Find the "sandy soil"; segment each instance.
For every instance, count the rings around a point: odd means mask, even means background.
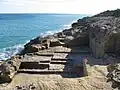
[[[89,72],[90,76],[78,78],[64,78],[60,75],[46,75],[30,74],[25,74],[21,73],[16,75],[15,76],[12,82],[6,86],[5,85],[4,83],[4,86],[6,87],[1,88],[0,90],[18,90],[16,86],[20,86],[27,89],[24,90],[112,90],[113,90],[110,83],[107,83],[107,78],[105,77],[107,73],[107,69],[106,66],[99,66],[98,65],[94,66],[90,67],[90,68]],[[32,89],[29,88],[32,83],[34,87],[35,85],[35,87],[36,88]],[[19,90],[23,90],[24,89],[19,89]]]

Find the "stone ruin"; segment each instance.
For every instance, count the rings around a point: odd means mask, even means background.
[[[9,60],[1,64],[0,68],[1,72],[1,77],[2,81],[1,84],[4,80],[4,82],[10,82],[16,73],[21,73],[38,74],[60,74],[62,77],[69,78],[81,77],[86,75],[88,74],[84,73],[84,70],[86,70],[83,66],[83,59],[91,54],[89,48],[83,47],[74,47],[73,49],[61,46],[57,46],[55,47],[51,47],[48,49],[38,51],[40,52],[28,53],[22,56],[15,56],[10,59],[12,60]],[[85,63],[84,64],[85,66]]]
[[[120,34],[119,36],[120,30],[119,31],[120,24],[120,20],[119,18],[114,16],[114,14],[110,14],[110,16],[104,16],[102,12],[102,16],[98,15],[92,17],[88,17],[81,19],[80,19],[75,23],[73,23],[71,28],[63,30],[62,32],[56,33],[53,35],[48,36],[44,37],[38,37],[32,40],[28,43],[26,44],[24,49],[21,53],[21,54],[15,56],[1,63],[0,68],[0,75],[1,81],[11,81],[15,74],[18,73],[26,73],[35,74],[33,73],[40,74],[60,74],[64,77],[78,77],[88,75],[87,70],[87,61],[86,57],[95,57],[97,59],[106,57],[106,55],[114,55],[112,54],[119,56],[120,54]],[[98,64],[103,64],[102,62],[102,61],[95,63],[97,62],[89,58],[88,63],[93,65]],[[108,64],[109,64],[109,62],[105,63],[104,64]]]

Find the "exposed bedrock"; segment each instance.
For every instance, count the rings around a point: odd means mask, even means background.
[[[79,29],[75,29],[69,30],[70,29],[66,30],[63,30],[63,32],[57,33],[50,37],[49,35],[49,37],[45,37],[44,39],[39,40],[40,37],[35,38],[35,43],[34,40],[31,40],[27,45],[26,43],[25,48],[22,52],[23,54],[27,53],[38,52],[38,51],[46,49],[50,47],[59,46],[65,46],[69,47],[83,45],[81,46],[86,45],[90,44],[89,43],[88,32],[81,32],[83,31]]]
[[[113,11],[107,11],[91,17],[86,17],[82,19],[80,19],[76,22],[71,25],[71,28],[63,30],[62,32],[55,33],[55,34],[44,37],[41,37],[39,36],[32,40],[23,47],[25,47],[23,51],[22,50],[21,55],[15,56],[8,60],[3,62],[2,63],[0,66],[0,77],[5,79],[2,80],[10,81],[18,70],[20,66],[21,62],[21,59],[22,61],[24,57],[21,57],[29,53],[29,55],[35,54],[35,52],[37,53],[42,50],[47,50],[51,48],[51,47],[60,46],[67,47],[71,48],[79,46],[77,47],[88,46],[91,51],[93,56],[97,58],[101,58],[106,55],[104,54],[107,53],[112,53],[118,55],[120,55],[120,19],[119,14],[120,16],[120,9]],[[52,55],[47,55],[50,56]],[[34,62],[34,57],[33,60]]]
[[[91,49],[94,57],[95,56],[96,58],[100,58],[103,57],[105,53],[113,53],[119,55],[120,49],[120,27],[119,29],[120,23],[119,25],[120,20],[119,18],[109,17],[101,17],[103,18],[99,18],[99,20],[96,20],[98,21],[92,23],[91,25],[90,23],[89,34],[90,47]]]
[[[91,48],[92,53],[94,57],[98,58],[102,58],[103,57],[105,53],[113,53],[119,55],[120,49],[120,34],[119,36],[120,30],[120,19],[118,16],[120,9],[113,11],[107,11],[100,14],[96,15],[92,17],[86,17],[82,19],[80,19],[76,22],[72,24],[70,29],[66,29],[61,32],[56,33],[52,35],[44,37],[38,37],[32,40],[27,44],[25,45],[25,49],[23,50],[23,54],[27,53],[36,52],[40,50],[42,50],[46,49],[50,47],[57,46],[65,46],[69,47],[80,46],[85,46],[85,45]]]
[[[110,65],[108,66],[108,70],[109,72],[107,76],[108,77],[108,81],[111,81],[112,82],[112,86],[113,88],[117,88],[120,89],[120,63],[112,65]]]
[[[22,58],[22,56],[13,56],[15,57],[10,57],[12,58],[4,62],[0,65],[0,80],[1,78],[0,83],[6,82],[10,82],[16,73],[20,66],[21,62],[20,58],[21,60]]]

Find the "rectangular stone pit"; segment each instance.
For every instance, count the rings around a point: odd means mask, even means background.
[[[49,63],[44,63],[32,62],[21,62],[20,69],[48,69],[49,65]]]

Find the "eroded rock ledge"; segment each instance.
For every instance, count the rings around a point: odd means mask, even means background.
[[[74,71],[77,76],[79,72],[74,70],[80,69],[83,63],[83,60],[86,56],[89,57],[95,57],[96,59],[103,58],[101,59],[106,59],[109,55],[113,55],[117,57],[119,57],[120,53],[120,19],[119,14],[120,16],[120,11],[118,8],[117,10],[111,11],[107,11],[91,17],[86,17],[82,19],[80,19],[76,22],[72,24],[70,29],[66,29],[61,32],[55,33],[55,34],[44,37],[39,36],[32,40],[23,47],[25,47],[23,51],[18,55],[12,57],[6,61],[3,61],[0,66],[0,75],[1,81],[6,81],[10,82],[14,76],[17,72],[49,72],[54,73],[58,72],[63,72],[64,69],[66,64],[62,64],[67,62],[68,59],[72,61],[65,71],[68,72]],[[77,57],[73,55],[75,55],[79,56],[83,55],[84,58],[82,58],[79,62],[79,60],[75,58],[71,58],[67,57],[70,55],[70,57]],[[39,68],[44,70],[35,70],[33,71],[33,69],[37,69]],[[107,62],[103,64],[112,64],[108,62]],[[93,61],[89,61],[91,65]],[[57,67],[56,65],[52,64],[57,64]],[[34,68],[32,68],[32,64]],[[80,49],[82,48],[83,50]],[[41,55],[41,60],[40,58]],[[53,58],[56,57],[58,58]],[[22,62],[22,67],[21,65]],[[98,64],[97,62],[96,65]]]
[[[103,57],[105,53],[113,53],[119,55],[120,51],[120,46],[119,48],[120,42],[119,42],[120,37],[119,32],[120,34],[120,20],[119,16],[120,10],[118,9],[119,10],[111,11],[107,11],[99,14],[92,17],[86,17],[82,19],[80,19],[76,22],[72,24],[70,29],[66,29],[61,32],[56,33],[53,35],[47,36],[42,38],[40,36],[32,40],[27,44],[25,45],[25,49],[23,50],[23,54],[27,53],[36,52],[40,50],[46,49],[50,47],[59,46],[73,47],[76,46],[86,46],[90,47],[90,48],[92,52],[94,57],[99,58]]]

